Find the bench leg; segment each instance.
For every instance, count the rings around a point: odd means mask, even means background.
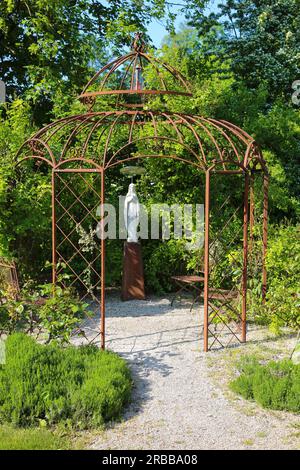
[[[179,296],[181,300],[181,293],[184,289],[185,291],[185,286],[181,286],[183,287],[179,287],[181,288],[177,291],[172,299],[171,304],[172,307],[173,305],[173,304],[176,298]]]

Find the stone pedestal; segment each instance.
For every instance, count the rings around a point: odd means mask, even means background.
[[[124,244],[123,263],[123,268],[122,291],[121,297],[124,301],[133,299],[137,299],[144,300],[145,298],[144,282],[143,265],[142,259],[141,246],[139,243],[129,242],[126,241]]]

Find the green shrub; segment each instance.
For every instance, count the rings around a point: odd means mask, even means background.
[[[62,288],[58,285],[54,287],[52,284],[44,284],[32,289],[29,284],[23,287],[17,299],[8,295],[0,288],[0,334],[10,334],[17,331],[24,331],[27,333],[42,333],[47,338],[47,342],[54,340],[58,340],[64,343],[68,343],[73,332],[83,335],[84,331],[79,327],[83,317],[88,314],[88,304],[81,302],[76,294],[72,289],[67,287]],[[63,280],[62,276],[59,276],[58,282]]]
[[[6,339],[6,364],[0,367],[0,421],[9,422],[19,426],[26,426],[38,424],[41,420],[49,424],[65,422],[80,428],[94,427],[119,416],[123,407],[129,401],[131,389],[131,380],[129,371],[124,360],[112,352],[100,351],[94,346],[68,347],[64,348],[58,344],[40,345],[34,339],[21,333],[15,333]]]
[[[147,291],[155,292],[160,294],[174,290],[174,283],[171,279],[171,276],[182,274],[186,274],[188,270],[194,268],[189,266],[191,255],[185,247],[186,240],[169,239],[163,242],[145,244],[143,247],[143,257],[145,261],[145,280]]]
[[[300,412],[300,365],[294,365],[291,360],[275,361],[271,361],[264,365],[260,364],[257,359],[251,356],[245,356],[238,366],[240,376],[230,383],[230,388],[237,393],[249,400],[254,400],[263,407],[279,410],[285,410],[295,412]]]
[[[280,333],[282,327],[288,326],[297,331],[300,327],[300,292],[299,288],[300,282],[300,226],[284,226],[274,227],[270,226],[270,233],[266,258],[267,276],[267,292],[266,303],[262,306],[261,297],[261,273],[259,268],[253,278],[250,272],[249,287],[249,314],[251,314],[256,322],[269,325],[271,330],[275,333]]]
[[[281,326],[290,326],[297,330],[300,328],[300,292],[299,288],[300,282],[300,226],[295,226],[279,227],[275,232],[271,238],[268,249],[266,262],[268,277],[268,287],[266,307],[266,316],[270,318],[273,331],[278,331]]]

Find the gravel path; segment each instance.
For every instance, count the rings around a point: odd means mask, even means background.
[[[129,363],[133,374],[135,385],[132,403],[125,412],[122,422],[113,424],[94,440],[91,447],[95,449],[228,449],[289,449],[300,448],[300,421],[298,416],[285,413],[263,410],[254,404],[245,401],[230,393],[226,384],[228,380],[226,369],[233,356],[237,356],[245,351],[282,349],[293,344],[293,338],[282,339],[278,342],[271,338],[265,329],[252,329],[249,333],[249,343],[241,347],[207,353],[202,352],[203,342],[201,322],[202,308],[198,306],[190,313],[188,304],[184,301],[171,307],[169,298],[155,298],[145,301],[120,302],[116,297],[112,297],[107,303],[107,348],[119,352]],[[88,320],[86,331],[91,338],[97,330],[98,319]]]

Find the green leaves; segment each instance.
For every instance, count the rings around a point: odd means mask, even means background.
[[[261,306],[260,292],[254,290],[251,284],[251,301],[253,302],[252,309],[255,315],[255,320],[269,324],[271,331],[277,334],[280,333],[282,327],[287,326],[292,328],[297,331],[300,327],[300,226],[286,226],[288,227],[281,226],[276,228],[271,227],[266,260],[268,286],[266,303]],[[257,280],[260,286],[260,277]]]
[[[0,315],[0,333],[5,334],[20,330],[33,334],[33,333],[42,335],[48,343],[55,340],[64,343],[70,342],[71,335],[76,332],[76,334],[84,334],[80,327],[81,320],[87,314],[88,304],[79,301],[73,292],[69,289],[64,289],[58,285],[54,288],[51,284],[44,284],[35,289],[29,285],[24,287],[19,295],[18,301],[7,296],[5,292],[1,292]],[[60,276],[58,283],[62,280]]]
[[[203,45],[203,53],[210,56],[214,53],[219,60],[229,61],[229,65],[237,81],[241,81],[250,89],[258,89],[260,84],[265,84],[269,96],[273,101],[275,97],[284,96],[290,103],[291,87],[293,81],[297,79],[300,73],[299,50],[299,2],[295,0],[279,0],[275,2],[268,0],[257,2],[250,0],[243,1],[233,0],[228,0],[221,3],[216,11],[207,14],[197,0],[190,3],[189,15],[192,19],[191,23],[197,30]]]
[[[93,73],[92,65],[106,62],[108,48],[119,52],[126,45],[130,45],[133,33],[145,30],[148,23],[155,18],[160,19],[167,16],[170,27],[173,20],[164,0],[111,0],[105,3],[101,2],[58,0],[30,0],[18,2],[8,0],[0,2],[0,58],[0,76],[7,84],[8,96],[24,94],[37,105],[44,105],[44,110],[48,100],[55,101],[56,93],[61,91],[68,94],[78,93]],[[38,116],[40,124],[44,112]]]

